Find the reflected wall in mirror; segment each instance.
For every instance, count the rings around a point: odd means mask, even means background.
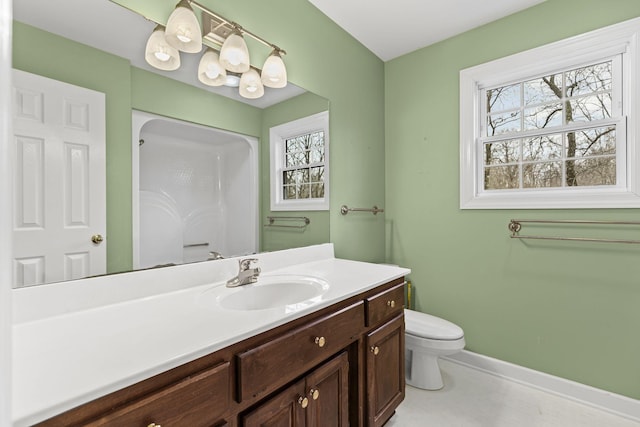
[[[106,230],[102,233],[106,250],[106,274],[124,272],[134,268],[138,254],[134,241],[134,224],[138,215],[136,201],[138,174],[131,167],[139,161],[133,149],[132,110],[138,110],[249,136],[258,139],[259,161],[259,214],[256,219],[259,238],[258,250],[271,250],[324,242],[329,240],[329,219],[327,212],[312,212],[310,226],[302,232],[270,229],[265,231],[260,225],[268,214],[269,185],[268,134],[269,127],[328,109],[328,100],[289,84],[293,91],[288,99],[269,100],[269,87],[263,100],[240,102],[199,83],[194,73],[186,78],[179,73],[188,73],[188,62],[197,63],[200,55],[184,56],[183,69],[173,72],[164,72],[153,69],[144,62],[145,43],[154,25],[139,15],[108,0],[63,0],[42,3],[36,0],[14,1],[13,68],[98,92],[105,95],[106,177]]]

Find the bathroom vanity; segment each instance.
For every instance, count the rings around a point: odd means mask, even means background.
[[[50,360],[42,360],[35,372],[26,370],[26,365],[18,363],[16,378],[18,426],[38,423],[42,425],[213,426],[252,426],[275,425],[308,426],[381,426],[389,419],[404,397],[404,276],[410,271],[402,268],[335,259],[331,244],[258,255],[264,278],[312,277],[327,284],[318,295],[284,306],[240,308],[229,309],[224,302],[234,294],[247,302],[251,297],[251,289],[228,289],[221,281],[83,309],[18,323],[16,329],[16,351],[27,357],[29,345],[20,338],[54,331],[47,324],[59,322],[54,328],[73,325],[84,333],[91,326],[103,325],[103,330],[93,330],[90,339],[72,349],[60,347]],[[211,274],[227,277],[237,266],[237,258],[205,263]],[[193,272],[192,280],[206,273],[201,263],[176,269],[200,268],[202,272]],[[56,398],[39,389],[38,383],[54,394],[60,387]],[[121,326],[106,327],[108,321],[122,322]],[[45,402],[33,403],[39,393]],[[127,324],[135,330],[126,335]],[[86,354],[72,356],[79,351]]]

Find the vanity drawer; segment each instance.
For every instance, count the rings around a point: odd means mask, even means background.
[[[404,310],[404,280],[402,282],[387,290],[366,299],[366,326],[368,327],[373,326],[384,320],[393,317]]]
[[[230,401],[230,362],[225,362],[197,373],[138,400],[132,402],[111,412],[86,425],[91,426],[116,426],[146,427],[151,424],[166,426],[177,425],[195,427],[208,427],[217,422],[221,422],[228,409]]]
[[[364,303],[360,301],[335,313],[311,322],[305,326],[289,331],[269,342],[237,355],[238,367],[238,391],[239,401],[251,398],[267,391],[274,390],[301,375],[308,370],[358,339],[364,328]]]

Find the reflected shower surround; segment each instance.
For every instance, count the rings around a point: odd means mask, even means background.
[[[135,112],[133,117],[134,129],[139,129],[139,139],[145,142],[139,146],[139,225],[137,231],[138,240],[136,268],[149,268],[171,264],[180,264],[212,259],[212,253],[216,252],[226,257],[244,255],[257,252],[258,248],[257,158],[258,153],[256,140],[248,137],[145,113]]]

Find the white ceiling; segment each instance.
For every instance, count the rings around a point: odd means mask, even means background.
[[[384,61],[389,60],[493,21],[543,2],[543,0],[370,0],[308,0],[337,24]]]

